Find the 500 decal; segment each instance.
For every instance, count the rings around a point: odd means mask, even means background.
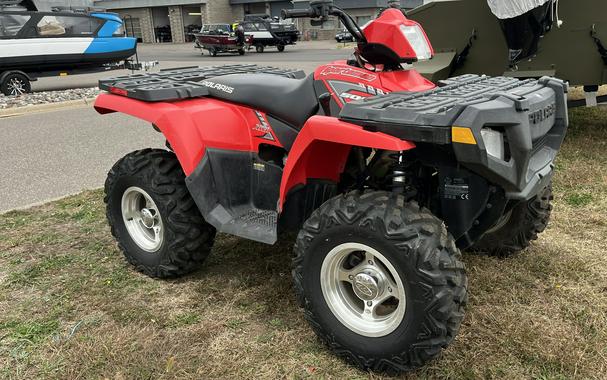
[[[331,81],[331,80],[327,82],[331,89],[334,94],[338,94],[339,97],[343,103],[347,103],[352,101],[361,100],[365,98],[377,95],[383,95],[387,93],[385,91],[363,83],[359,83],[357,84],[349,82],[337,81]]]

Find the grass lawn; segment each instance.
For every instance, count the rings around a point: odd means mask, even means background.
[[[297,307],[291,287],[290,266],[291,246],[287,243],[272,247],[220,234],[211,257],[198,273],[173,281],[152,280],[132,270],[121,257],[106,225],[101,191],[91,191],[27,210],[0,215],[0,378],[19,379],[44,378],[80,379],[175,378],[381,378],[349,367],[326,351],[308,327]],[[607,109],[581,109],[571,111],[571,127],[556,167],[554,212],[549,229],[528,249],[508,260],[465,254],[470,283],[470,303],[458,338],[437,360],[408,378],[607,379]]]

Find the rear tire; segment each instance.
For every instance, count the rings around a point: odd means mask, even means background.
[[[245,50],[246,49],[242,48],[238,50],[238,54],[242,56],[245,55]]]
[[[105,184],[105,193],[106,213],[111,231],[126,259],[138,270],[151,277],[166,278],[180,276],[193,271],[199,267],[209,254],[215,237],[215,229],[204,221],[185,184],[185,176],[174,153],[158,149],[146,149],[127,154],[115,164],[108,174]]]
[[[396,194],[378,191],[361,193],[355,192],[333,198],[317,209],[305,223],[296,240],[293,276],[298,300],[312,329],[335,354],[364,370],[370,370],[394,374],[415,369],[437,356],[455,337],[463,317],[463,310],[467,300],[467,279],[459,250],[441,221],[426,210]]]
[[[263,45],[259,44],[255,46],[257,54],[258,53],[263,53],[265,48],[264,47]]]
[[[31,84],[28,78],[24,74],[14,72],[6,75],[0,84],[0,90],[4,95],[9,96],[15,96],[22,95],[26,93],[31,93]]]
[[[281,44],[277,45],[277,48],[279,52],[284,52],[285,48],[285,45]]]
[[[209,53],[212,57],[216,57],[217,55],[217,50],[215,48],[211,48],[210,50],[209,48]]]
[[[501,257],[507,257],[528,247],[531,241],[538,239],[538,234],[543,232],[547,227],[550,217],[552,209],[551,201],[553,200],[552,187],[550,183],[546,188],[535,197],[526,202],[522,202],[513,208],[504,218],[508,218],[499,223],[499,227],[489,231],[476,243],[472,246],[471,250],[489,254],[489,255]]]

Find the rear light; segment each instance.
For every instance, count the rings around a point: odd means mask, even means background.
[[[424,33],[419,25],[401,25],[400,27],[401,31],[415,52],[418,60],[426,60],[432,58],[432,50],[430,46]]]
[[[128,96],[128,94],[127,90],[118,88],[116,87],[110,87],[109,90],[110,93],[123,96]]]

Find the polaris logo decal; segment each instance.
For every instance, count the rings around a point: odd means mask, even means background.
[[[215,89],[229,94],[233,94],[234,88],[226,85],[221,84],[208,81],[204,81],[200,82],[200,84],[208,88]]]
[[[537,124],[542,122],[550,118],[555,115],[556,111],[556,107],[555,103],[553,103],[541,109],[534,111],[529,114],[529,119],[531,124]]]
[[[377,79],[377,75],[372,74],[362,71],[351,68],[335,66],[327,66],[320,74],[321,76],[336,75],[340,75],[345,76],[352,77],[366,81],[370,82]]]

